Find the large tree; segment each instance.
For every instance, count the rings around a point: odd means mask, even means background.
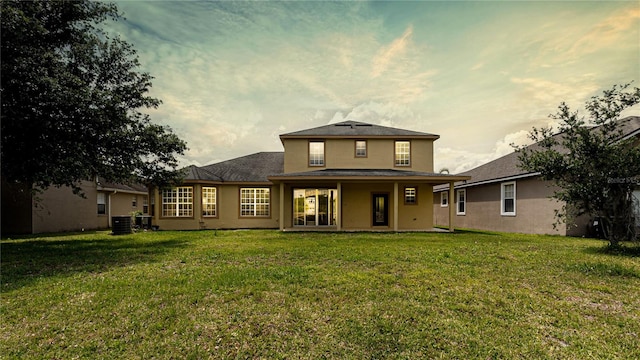
[[[640,102],[640,90],[627,84],[604,91],[602,96],[593,97],[585,104],[589,117],[581,116],[578,111],[571,111],[566,103],[561,103],[556,114],[550,116],[559,122],[559,133],[555,134],[551,128],[534,128],[529,135],[537,144],[533,146],[518,148],[521,168],[527,171],[540,173],[542,178],[554,182],[558,187],[553,196],[565,204],[557,213],[559,220],[571,222],[575,217],[586,214],[599,219],[604,235],[612,246],[619,246],[621,241],[637,239],[633,215],[633,191],[640,182],[640,146],[638,138],[624,139],[619,119],[622,111]]]
[[[166,185],[180,178],[176,156],[183,153],[187,145],[168,128],[152,123],[144,110],[157,107],[161,101],[148,95],[152,77],[139,69],[138,57],[131,45],[99,28],[106,21],[116,21],[122,18],[114,4],[91,1],[25,1],[1,0],[1,95],[1,168],[3,181],[30,184],[35,189],[45,189],[51,186],[71,186],[77,193],[79,181],[99,176],[109,182],[141,181],[151,184]]]

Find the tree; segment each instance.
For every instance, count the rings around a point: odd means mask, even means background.
[[[148,73],[139,71],[139,63],[134,47],[117,37],[112,37],[98,26],[107,20],[120,20],[121,16],[115,5],[85,0],[79,1],[16,1],[2,0],[1,79],[2,104],[1,109],[1,173],[4,182],[31,184],[34,189],[45,189],[51,186],[71,186],[79,194],[79,181],[93,179],[98,175],[108,182],[127,182],[136,181],[163,186],[176,181],[180,178],[176,156],[185,152],[186,145],[170,128],[151,123],[149,115],[142,113],[143,109],[158,108],[160,101],[148,95],[152,78]]]
[[[619,246],[621,241],[637,239],[633,216],[633,199],[632,192],[640,181],[640,147],[637,139],[623,139],[619,118],[622,111],[640,102],[640,88],[629,89],[630,83],[604,91],[602,96],[591,98],[585,105],[590,117],[586,119],[576,111],[571,111],[566,103],[561,103],[556,114],[549,117],[559,121],[559,134],[554,135],[551,128],[534,128],[528,136],[537,143],[533,146],[515,148],[519,153],[520,167],[526,171],[539,172],[544,180],[550,180],[558,186],[559,190],[555,191],[553,197],[566,205],[555,212],[559,222],[569,222],[577,216],[587,214],[600,220],[603,234],[613,247]]]

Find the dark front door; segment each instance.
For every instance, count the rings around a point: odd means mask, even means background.
[[[388,213],[389,215],[388,206],[388,194],[373,194],[373,208],[372,214],[373,218],[372,220],[373,226],[388,226]]]

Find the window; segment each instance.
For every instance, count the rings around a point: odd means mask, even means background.
[[[143,199],[143,212],[144,214],[148,214],[149,211],[148,200],[147,196],[144,196]]]
[[[395,166],[410,166],[410,141],[395,141]]]
[[[97,193],[97,214],[104,215],[106,214],[106,194],[104,193]]]
[[[448,207],[448,203],[449,193],[448,191],[444,191],[440,193],[441,195],[441,207]]]
[[[132,198],[132,206],[133,208],[137,207],[137,197],[135,194]]]
[[[217,187],[202,187],[202,216],[217,217]]]
[[[416,205],[417,203],[417,188],[415,187],[406,187],[405,190],[404,201],[405,205]]]
[[[457,215],[465,215],[466,213],[466,190],[462,189],[464,190],[458,190],[457,193]]]
[[[367,144],[366,140],[356,140],[355,143],[355,157],[367,157]]]
[[[337,189],[326,189],[304,188],[302,189],[293,189],[293,226],[335,226],[337,219]]]
[[[150,210],[150,215],[153,216],[155,215],[155,192],[151,197],[150,203],[151,207]]]
[[[501,184],[501,215],[512,216],[516,216],[516,186],[515,182],[510,182]]]
[[[167,217],[193,217],[193,187],[177,187],[175,188],[162,190],[162,216]]]
[[[270,216],[270,188],[241,188],[241,192],[240,196],[241,202],[240,215],[244,217],[266,217]]]
[[[309,144],[309,166],[325,166],[324,159],[324,141],[310,141]]]

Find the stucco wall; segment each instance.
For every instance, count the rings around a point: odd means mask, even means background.
[[[279,186],[270,186],[270,217],[240,217],[240,187],[265,187],[262,185],[218,185],[185,184],[184,186],[194,186],[193,201],[193,217],[162,217],[162,200],[158,191],[153,190],[156,197],[155,204],[156,208],[153,220],[153,225],[157,225],[162,230],[185,230],[208,229],[232,229],[255,228],[279,228]],[[213,186],[217,187],[217,217],[208,217],[202,216],[202,186]]]
[[[85,199],[72,193],[71,188],[67,187],[55,188],[57,187],[51,187],[36,197],[40,200],[34,200],[34,204],[32,210],[32,215],[33,233],[51,232],[74,231],[107,228],[107,215],[98,216],[97,211],[97,198],[96,184],[88,181],[83,181],[81,187],[86,197]]]
[[[344,183],[342,187],[342,229],[347,230],[394,230],[394,185],[389,183],[372,184],[352,183]],[[418,205],[404,205],[404,186],[417,186],[413,184],[398,183],[398,230],[425,230],[433,228],[432,202],[432,187],[428,185],[418,185]],[[372,197],[374,193],[379,194],[388,194],[389,202],[389,226],[372,226],[372,214],[373,210]]]
[[[466,188],[466,215],[455,215],[455,227],[485,230],[521,233],[567,235],[566,225],[561,225],[555,230],[552,225],[556,222],[554,210],[560,207],[557,201],[550,199],[554,189],[549,187],[549,183],[536,178],[516,180],[516,216],[501,215],[501,183],[490,184]],[[448,226],[448,207],[440,207],[440,193],[436,193],[433,199],[434,219],[435,224],[441,226]],[[457,195],[455,204],[449,204],[457,207]],[[586,230],[583,223],[582,232]],[[575,229],[578,233],[580,229]],[[572,234],[576,234],[575,230]]]
[[[325,139],[325,167],[308,166],[308,139],[285,139],[283,144],[285,149],[284,173],[310,171],[323,168],[374,169],[389,169],[393,168],[426,172],[433,172],[433,140],[421,139],[411,139],[411,166],[405,167],[394,167],[395,139],[367,139],[367,157],[355,157],[355,139]]]

